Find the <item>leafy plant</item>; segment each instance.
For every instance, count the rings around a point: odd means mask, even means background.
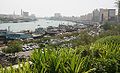
[[[18,41],[13,41],[9,43],[8,42],[8,47],[1,50],[4,52],[7,53],[13,53],[17,52],[22,51],[22,43]]]

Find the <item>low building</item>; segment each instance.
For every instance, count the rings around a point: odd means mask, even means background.
[[[4,36],[9,32],[7,30],[0,30],[0,35]]]
[[[28,17],[29,16],[29,12],[23,12],[23,17]]]
[[[0,30],[0,45],[2,45],[6,43],[7,41],[6,37],[7,31],[8,30]]]
[[[31,34],[21,33],[16,33],[10,32],[6,30],[0,30],[0,42],[2,40],[3,42],[3,39],[5,43],[6,41],[10,40],[23,39],[33,38],[32,37],[32,35]]]
[[[75,30],[72,28],[75,28],[71,25],[67,25],[66,30],[66,32],[71,32]]]
[[[33,33],[38,34],[45,34],[45,30],[42,28],[38,28],[34,30],[36,31]]]
[[[62,33],[66,32],[66,27],[68,26],[60,24],[58,27],[60,32]]]
[[[12,40],[23,39],[27,39],[32,38],[32,35],[23,33],[9,33],[11,34],[7,34],[6,37],[8,40]]]
[[[53,26],[48,26],[47,29],[47,33],[51,32],[54,28]]]
[[[6,44],[7,41],[6,36],[0,35],[0,45]]]

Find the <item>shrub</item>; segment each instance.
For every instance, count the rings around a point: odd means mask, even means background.
[[[22,51],[22,44],[18,41],[12,41],[14,42],[10,42],[8,45],[8,48],[6,48],[2,49],[3,52],[8,53],[13,53],[17,52]]]

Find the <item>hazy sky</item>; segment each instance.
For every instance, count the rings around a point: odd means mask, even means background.
[[[115,0],[0,0],[0,14],[12,14],[15,10],[16,14],[20,14],[21,9],[24,9],[22,10],[30,12],[30,14],[36,14],[38,16],[53,16],[55,12],[56,13],[60,13],[65,16],[78,16],[92,12],[94,9],[99,8],[115,8],[115,3],[114,5]]]

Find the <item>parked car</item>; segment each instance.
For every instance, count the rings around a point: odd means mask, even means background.
[[[26,48],[26,51],[30,50],[29,49],[28,45]]]
[[[24,47],[21,49],[24,51],[26,51],[26,48]]]
[[[31,50],[34,48],[30,47],[28,48]]]

